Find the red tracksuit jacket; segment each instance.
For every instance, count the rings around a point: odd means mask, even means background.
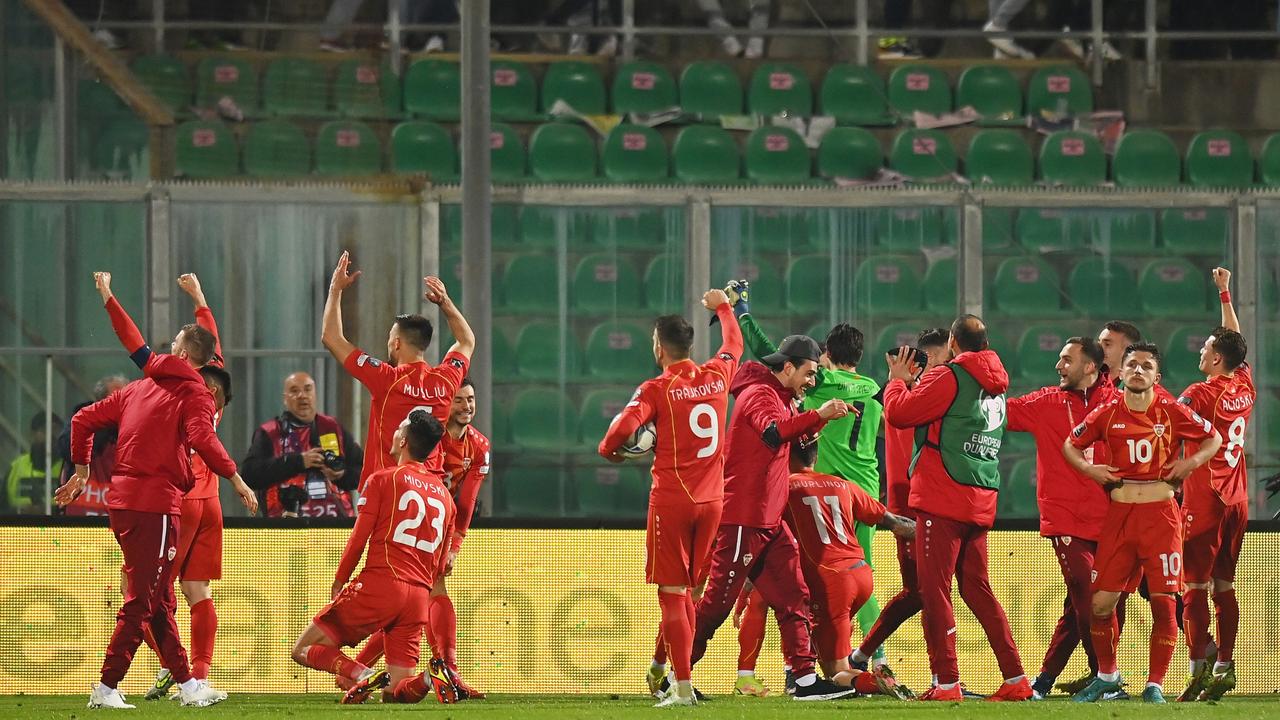
[[[229,477],[236,472],[236,466],[219,441],[214,430],[214,400],[198,372],[179,357],[153,353],[145,364],[146,377],[79,411],[72,419],[72,460],[77,465],[87,464],[91,455],[93,432],[113,425],[118,428],[117,452],[108,502],[108,508],[167,514],[180,514],[183,496],[195,484],[188,452],[193,449],[218,476]]]
[[[996,490],[960,484],[949,478],[937,449],[925,447],[911,477],[909,504],[910,509],[948,519],[989,528],[993,524],[997,506]],[[943,365],[924,373],[912,390],[900,380],[892,380],[884,388],[885,416],[894,427],[904,428],[928,425],[930,436],[937,438],[942,418],[956,397],[957,387],[952,371]],[[989,394],[1002,394],[1008,389],[1009,378],[997,354],[993,350],[960,353],[952,362],[967,370]]]
[[[725,482],[722,524],[759,528],[773,528],[779,526],[789,493],[789,443],[800,437],[816,433],[825,423],[815,409],[797,414],[792,391],[784,387],[765,366],[757,362],[747,362],[741,366],[729,387],[736,400],[728,430],[724,472]]]

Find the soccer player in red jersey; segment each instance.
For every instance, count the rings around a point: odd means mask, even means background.
[[[855,522],[887,529],[900,539],[911,540],[915,535],[915,521],[892,513],[853,482],[812,470],[818,448],[797,441],[792,444],[788,502],[784,517],[794,533],[800,549],[801,568],[810,591],[813,623],[812,640],[824,675],[838,685],[855,688],[861,694],[883,694],[902,699],[909,698],[897,685],[892,675],[878,667],[873,672],[852,670],[848,660],[851,649],[852,619],[873,592],[873,573],[855,533]]]
[[[1122,687],[1115,659],[1120,632],[1114,611],[1122,593],[1135,591],[1144,572],[1149,582],[1153,624],[1150,642],[1150,669],[1143,701],[1164,703],[1161,685],[1178,638],[1174,594],[1182,591],[1182,513],[1174,499],[1175,488],[1219,450],[1222,439],[1209,422],[1178,402],[1158,397],[1154,389],[1160,377],[1160,350],[1152,343],[1135,343],[1126,350],[1122,367],[1123,395],[1095,408],[1064,442],[1063,452],[1071,466],[1109,490],[1111,499],[1100,537],[1094,568],[1091,635],[1099,669],[1096,679],[1072,698],[1077,702],[1094,702]],[[1091,462],[1084,452],[1099,440],[1107,445],[1110,465]],[[1198,450],[1179,459],[1183,443],[1200,443]]]
[[[374,690],[390,687],[383,701],[419,702],[434,688],[440,702],[453,702],[457,696],[445,665],[434,661],[429,671],[415,675],[421,637],[427,625],[430,592],[447,565],[455,514],[452,496],[439,475],[423,464],[436,449],[445,428],[425,409],[412,411],[395,430],[390,444],[398,464],[371,474],[358,504],[359,513],[335,574],[330,601],[296,641],[291,657],[300,665],[342,676],[354,683],[343,699],[346,704],[363,703]],[[346,656],[339,648],[357,644],[378,630],[384,633],[388,670],[375,671]],[[368,551],[361,573],[348,582],[367,545]]]
[[[1220,453],[1215,454],[1206,465],[1196,469],[1186,481],[1183,492],[1185,604],[1183,627],[1189,649],[1190,679],[1179,701],[1218,700],[1236,684],[1232,655],[1239,625],[1239,608],[1233,582],[1248,518],[1247,472],[1244,450],[1245,435],[1256,398],[1250,365],[1246,362],[1247,346],[1232,304],[1229,289],[1230,271],[1216,267],[1211,274],[1220,292],[1222,326],[1214,330],[1201,348],[1199,369],[1207,378],[1186,388],[1178,400],[1209,421],[1225,442]],[[1218,629],[1218,658],[1211,668],[1206,661],[1206,649],[1209,639],[1209,594],[1212,589]]]
[[[428,409],[442,424],[448,420],[452,400],[461,381],[466,375],[475,345],[474,334],[438,277],[425,278],[425,299],[437,305],[444,316],[455,341],[438,366],[432,368],[423,357],[433,335],[432,322],[420,315],[401,315],[396,317],[389,332],[387,347],[388,362],[384,363],[356,347],[344,336],[341,309],[342,293],[358,279],[360,271],[350,272],[350,255],[343,251],[333,273],[322,322],[322,343],[347,371],[370,391],[371,397],[364,461],[358,490],[362,492],[368,477],[377,470],[395,465],[390,442],[395,429],[412,409]],[[443,472],[442,456],[438,448],[425,464],[433,472]]]
[[[153,353],[110,291],[110,274],[94,273],[115,331],[146,377],[79,411],[73,419],[72,449],[77,472],[58,490],[55,499],[65,507],[85,488],[94,431],[117,426],[118,443],[109,502],[110,523],[123,552],[126,593],[104,661],[100,683],[94,687],[88,707],[129,708],[118,688],[143,637],[143,625],[149,625],[161,654],[178,685],[183,705],[204,706],[222,701],[226,694],[193,677],[177,633],[172,575],[176,556],[183,496],[194,484],[189,457],[193,448],[217,475],[229,477],[249,507],[257,504],[214,432],[214,400],[197,370],[215,354],[215,336],[197,324],[185,325],[174,339],[169,356]]]
[[[682,317],[668,314],[654,321],[653,356],[664,372],[640,385],[625,408],[615,417],[598,447],[599,455],[612,462],[623,461],[617,451],[639,426],[653,422],[657,435],[654,456],[646,538],[646,582],[657,586],[662,618],[660,632],[676,679],[674,689],[658,706],[695,704],[691,675],[695,615],[692,589],[706,583],[711,548],[720,520],[724,490],[724,423],[727,415],[728,393],[742,356],[742,335],[725,292],[711,289],[703,297],[703,306],[715,312],[721,323],[724,341],[714,357],[699,366],[689,356],[694,336],[693,327]]]

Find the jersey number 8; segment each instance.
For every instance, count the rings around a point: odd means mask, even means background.
[[[416,516],[406,518],[396,525],[392,541],[429,553],[434,553],[440,546],[443,539],[443,528],[446,509],[443,503],[435,497],[429,497],[425,500],[416,490],[408,490],[400,496],[397,509],[404,512],[411,504],[416,505]],[[418,539],[417,532],[426,516],[428,507],[438,512],[431,519],[430,526],[435,532],[435,539],[430,541]]]

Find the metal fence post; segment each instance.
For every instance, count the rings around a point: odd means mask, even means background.
[[[1145,66],[1146,86],[1148,90],[1155,90],[1158,84],[1157,55],[1157,11],[1156,0],[1145,0],[1144,7],[1145,16],[1144,20]]]
[[[401,75],[402,63],[401,55],[402,41],[401,28],[402,20],[400,16],[401,0],[388,0],[388,17],[387,30],[389,45],[388,53],[391,70],[397,76]],[[463,2],[464,7],[471,2]]]
[[[54,41],[54,97],[55,163],[54,176],[56,180],[62,181],[69,180],[72,175],[71,169],[74,164],[74,153],[68,144],[73,136],[70,108],[69,77],[70,68],[67,59],[67,48],[61,36],[55,34]]]
[[[164,52],[165,42],[165,4],[164,0],[152,0],[152,21],[155,47],[154,52],[158,54]]]
[[[1102,51],[1103,43],[1103,0],[1091,0],[1091,33],[1092,39],[1091,58],[1092,78],[1094,86],[1100,87],[1103,83],[1104,55]]]
[[[957,284],[958,292],[957,303],[963,313],[981,316],[983,312],[983,292],[984,288],[982,246],[982,207],[967,192],[963,198],[961,208],[962,216],[960,246],[960,280]]]
[[[44,468],[45,476],[44,511],[46,515],[52,515],[52,498],[54,485],[52,471],[52,444],[53,440],[51,430],[52,425],[53,383],[53,355],[45,355],[45,457]]]
[[[170,198],[166,189],[158,188],[148,194],[148,236],[146,260],[149,268],[148,309],[147,327],[149,341],[171,331],[171,290],[173,283],[170,214]]]
[[[623,34],[622,55],[623,59],[629,61],[634,59],[635,55],[636,36],[634,31],[635,27],[635,0],[622,0],[622,22]]]
[[[868,5],[867,0],[857,0],[855,5],[857,61],[859,65],[868,65],[870,61],[869,51],[870,47],[868,25]]]
[[[686,311],[689,318],[703,317],[701,302],[702,295],[711,285],[711,218],[712,214],[710,201],[704,197],[691,199],[687,207],[687,238],[686,261],[688,269],[686,275]],[[707,358],[711,350],[708,332],[695,332],[692,353],[695,358]],[[695,328],[699,327],[695,322]]]

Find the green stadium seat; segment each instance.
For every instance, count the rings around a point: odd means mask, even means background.
[[[657,312],[668,313],[679,312],[683,310],[686,293],[685,288],[685,263],[683,258],[670,253],[664,253],[653,258],[646,269],[644,281],[645,289],[646,307]]]
[[[1046,111],[1062,115],[1080,115],[1093,111],[1093,94],[1089,79],[1081,70],[1072,66],[1054,66],[1040,69],[1033,75],[1028,84],[1027,99],[1027,113],[1034,116]]]
[[[1025,208],[1018,211],[1016,223],[1016,233],[1019,243],[1028,250],[1040,253],[1059,251],[1076,251],[1088,246],[1092,218],[1087,211],[1057,208]]]
[[[802,209],[781,207],[762,206],[725,210],[725,220],[736,215],[738,219],[737,228],[730,222],[721,223],[713,221],[713,240],[723,241],[727,239],[733,243],[744,241],[757,247],[767,247],[771,250],[784,251],[793,254],[806,251],[809,244],[808,212]]]
[[[424,173],[437,183],[457,182],[459,177],[457,149],[447,130],[432,121],[417,120],[402,122],[393,129],[391,140],[391,170],[396,173]]]
[[[254,177],[296,177],[310,174],[312,165],[312,152],[311,145],[300,127],[286,120],[263,120],[250,125],[244,140],[243,155],[244,167],[247,174]]]
[[[1014,229],[1014,209],[1005,207],[984,207],[982,211],[982,231],[984,252],[998,254],[1008,253],[1016,249],[1016,239]]]
[[[549,113],[557,100],[562,100],[579,113],[589,115],[604,114],[606,110],[606,92],[603,80],[597,67],[589,63],[578,61],[560,61],[549,64],[543,78],[542,91],[542,111]]]
[[[1182,255],[1205,255],[1225,259],[1231,235],[1231,224],[1230,211],[1226,208],[1167,208],[1161,211],[1160,225],[1162,242],[1169,252]]]
[[[1133,272],[1123,264],[1104,257],[1089,257],[1078,262],[1068,275],[1068,297],[1078,311],[1090,317],[1110,317],[1131,313],[1138,305],[1137,285]]]
[[[822,115],[833,116],[840,125],[881,126],[894,124],[894,119],[888,108],[887,93],[884,82],[872,67],[846,63],[831,66],[824,77],[820,91],[820,111]]]
[[[888,255],[872,255],[864,260],[857,269],[853,285],[854,305],[858,310],[873,315],[906,315],[919,313],[921,305],[921,285],[918,272],[907,257]]]
[[[550,123],[539,126],[533,133],[529,147],[529,159],[532,175],[543,182],[562,183],[578,183],[594,181],[596,177],[597,155],[595,142],[584,127],[563,123]]]
[[[648,506],[649,475],[644,468],[631,465],[612,465],[602,461],[590,465],[576,468],[572,474],[577,504],[577,514],[582,517],[616,519],[640,519],[646,517]]]
[[[957,259],[953,257],[943,257],[931,261],[925,274],[923,284],[925,309],[930,313],[942,317],[956,315],[959,273]]]
[[[638,383],[654,375],[656,367],[652,352],[652,332],[637,324],[611,321],[598,325],[589,333],[586,348],[586,362],[588,375],[595,380],[611,382],[625,382]]]
[[[739,78],[730,66],[721,61],[697,61],[686,66],[680,76],[679,96],[683,112],[700,116],[705,121],[718,121],[719,117],[743,114],[743,91]]]
[[[1019,82],[1008,68],[1002,65],[973,65],[962,72],[957,82],[956,93],[956,108],[973,107],[981,117],[979,123],[985,125],[1023,125],[1025,121],[1022,92]]]
[[[1052,185],[1081,186],[1101,184],[1106,181],[1106,158],[1096,137],[1088,133],[1077,131],[1060,131],[1052,134],[1043,141],[1040,152],[1040,178]]]
[[[520,255],[511,259],[502,276],[503,295],[510,305],[504,308],[510,311],[528,314],[551,314],[559,308],[558,279],[559,273],[554,257],[546,255]]]
[[[333,90],[334,106],[338,114],[346,117],[365,118],[386,118],[401,116],[403,109],[403,99],[400,78],[385,64],[381,65],[364,60],[351,59],[341,62],[337,66]]]
[[[935,248],[942,244],[943,209],[934,207],[895,207],[880,209],[877,214],[877,226],[879,243],[883,248],[893,251],[916,251],[926,248]]]
[[[322,175],[341,176],[372,175],[382,172],[383,153],[380,141],[369,126],[359,121],[331,121],[321,126],[317,137],[315,155],[317,173]]]
[[[463,271],[461,256],[455,252],[440,257],[439,275],[452,297],[461,298],[462,294],[463,284],[461,280]],[[501,262],[495,262],[491,268],[491,298],[494,307],[502,307],[504,298],[503,275],[503,266]],[[513,363],[511,353],[507,353],[508,358],[500,358],[496,344],[493,350],[493,361],[496,367],[499,362]],[[442,338],[447,338],[450,344],[453,340],[445,323],[441,325]],[[502,341],[505,345],[505,337]]]
[[[272,61],[267,68],[263,81],[263,105],[266,113],[279,116],[322,116],[328,114],[328,99],[329,89],[324,70],[320,64],[303,58],[284,57]]]
[[[495,59],[491,61],[491,81],[490,94],[491,112],[493,120],[512,121],[534,121],[543,119],[545,115],[538,112],[538,86],[527,65],[521,62]]]
[[[612,100],[614,114],[641,113],[652,113],[680,107],[678,90],[676,82],[667,68],[657,63],[646,61],[632,61],[623,64],[616,70],[612,86]]]
[[[831,288],[830,257],[823,255],[812,255],[794,258],[787,271],[787,308],[795,313],[810,314],[825,313],[831,305],[832,287]]]
[[[889,324],[881,327],[877,330],[873,327],[875,343],[864,347],[864,357],[858,368],[860,373],[884,385],[887,369],[884,353],[894,348],[905,346],[915,346],[920,332],[926,326],[925,322],[916,321]],[[869,332],[866,337],[873,337]]]
[[[594,448],[605,435],[614,417],[621,412],[631,398],[632,391],[625,388],[616,387],[588,391],[584,397],[578,425],[582,444]]]
[[[958,159],[950,138],[944,133],[934,129],[907,129],[898,134],[894,141],[890,156],[890,167],[916,182],[927,182],[933,180],[950,183],[958,165]]]
[[[1166,187],[1180,185],[1182,172],[1181,159],[1172,140],[1162,132],[1154,130],[1134,130],[1123,133],[1116,146],[1112,162],[1112,175],[1117,187]]]
[[[669,176],[669,164],[667,148],[662,136],[655,130],[649,127],[624,123],[613,129],[605,140],[603,148],[603,165],[605,177],[614,182],[638,184],[666,182]]]
[[[813,95],[809,79],[798,67],[789,63],[765,62],[757,67],[751,79],[748,94],[748,108],[750,113],[758,115],[771,116],[783,114],[793,116],[808,117],[812,114],[813,104]]]
[[[1104,209],[1092,211],[1092,242],[1095,250],[1102,253],[1123,254],[1150,254],[1154,252],[1156,243],[1156,216],[1153,210],[1114,210]]]
[[[591,225],[588,215],[575,208],[548,206],[524,205],[519,216],[520,237],[522,245],[549,248],[555,248],[561,241],[561,233],[566,244],[570,249],[585,244],[591,240]]]
[[[252,66],[244,60],[227,56],[216,56],[203,59],[197,67],[197,84],[196,105],[203,108],[214,108],[223,97],[230,97],[241,111],[247,116],[256,114],[259,104],[259,92],[258,75]]]
[[[1239,133],[1227,130],[1211,130],[1195,134],[1187,148],[1186,163],[1187,180],[1190,185],[1201,188],[1233,187],[1247,187],[1253,183],[1253,160],[1247,143]]]
[[[546,381],[574,381],[578,379],[582,368],[581,350],[572,328],[564,327],[555,322],[536,321],[525,324],[518,334],[515,349],[515,357],[518,377],[525,380]],[[565,335],[561,339],[562,328]]]
[[[1207,323],[1199,326],[1177,328],[1160,347],[1162,356],[1161,384],[1172,393],[1179,395],[1188,386],[1205,378],[1199,371],[1199,354],[1211,328]]]
[[[1280,132],[1268,137],[1263,146],[1257,160],[1258,172],[1258,179],[1262,184],[1270,186],[1280,186]]]
[[[494,183],[515,183],[523,181],[527,174],[527,160],[525,148],[519,134],[511,126],[504,123],[493,123],[490,136],[491,154],[491,172]]]
[[[592,240],[597,244],[609,248],[637,248],[651,250],[663,247],[664,239],[664,217],[662,209],[636,206],[621,208],[610,208],[591,211],[590,219]]]
[[[1031,519],[1039,516],[1037,493],[1036,459],[1032,457],[1025,457],[1016,461],[1004,476],[1004,481],[998,495],[998,517],[1002,519]],[[1005,433],[1006,441],[1012,435],[1026,435],[1023,433]],[[1004,447],[1000,454],[1004,457]]]
[[[517,216],[517,205],[510,203],[492,203],[491,208],[490,230],[494,247],[508,248],[520,246],[520,234]],[[442,246],[456,252],[463,246],[462,222],[461,206],[457,204],[442,205],[441,238]],[[499,267],[495,265],[495,277],[500,277]]]
[[[176,169],[179,175],[190,178],[221,178],[239,174],[239,149],[233,135],[223,122],[194,120],[180,124],[175,130],[176,144]]]
[[[992,129],[980,131],[973,136],[965,160],[966,175],[975,183],[1009,186],[1031,185],[1033,181],[1034,162],[1030,148],[1019,132],[1011,130]]]
[[[423,59],[410,65],[404,76],[404,106],[409,114],[434,120],[456,122],[460,117],[461,93],[460,67],[458,63],[435,59]]]
[[[834,179],[872,179],[880,172],[884,162],[883,153],[877,139],[871,132],[859,127],[836,127],[828,131],[823,137],[817,153],[817,173],[819,177]]]
[[[90,168],[113,178],[126,178],[133,176],[137,179],[150,177],[146,160],[149,156],[149,128],[140,120],[134,117],[126,116],[99,121],[105,124],[102,130],[93,140],[90,158]]]
[[[785,127],[762,127],[752,132],[747,139],[746,152],[746,171],[749,178],[759,184],[787,185],[807,182],[811,176],[811,160],[809,151],[803,140],[795,131]]]
[[[1146,265],[1140,273],[1138,285],[1143,312],[1154,317],[1199,316],[1205,313],[1207,295],[1205,273],[1183,258],[1167,258],[1153,261]]]
[[[136,58],[131,65],[132,71],[142,83],[163,103],[173,112],[183,114],[188,112],[193,98],[193,87],[185,66],[180,60],[168,55],[144,55]]]
[[[639,275],[631,260],[615,253],[596,253],[584,257],[577,263],[570,295],[573,306],[579,313],[616,313],[620,310],[624,312],[640,307],[641,292]]]
[[[1022,378],[1029,381],[1037,381],[1043,379],[1056,364],[1060,353],[1067,339],[1076,333],[1057,325],[1035,324],[1025,330],[1018,343],[1017,356]]]
[[[497,495],[502,498],[503,512],[507,517],[530,518],[562,518],[565,514],[564,488],[567,482],[565,476],[568,471],[559,465],[537,465],[521,462],[511,466],[495,476]]]
[[[897,113],[909,119],[913,112],[919,111],[933,115],[940,115],[952,111],[952,94],[948,79],[944,72],[935,67],[916,64],[904,64],[898,66],[889,77],[888,92],[890,104]]]
[[[689,126],[680,131],[674,143],[673,154],[675,177],[684,183],[708,185],[738,184],[741,176],[741,158],[738,146],[733,137],[724,129],[716,126]]]
[[[105,83],[94,80],[81,80],[77,85],[77,94],[76,103],[78,120],[82,127],[100,124],[106,121],[137,117],[134,113],[115,92]]]
[[[569,450],[577,445],[578,432],[577,428],[578,414],[577,409],[566,396],[557,390],[539,387],[522,390],[515,396],[510,417],[512,438],[517,445],[523,448],[546,451]]]
[[[1020,316],[1051,315],[1058,313],[1061,303],[1061,293],[1058,273],[1047,263],[1036,257],[1007,258],[999,265],[991,288],[996,309],[1007,314]]]

